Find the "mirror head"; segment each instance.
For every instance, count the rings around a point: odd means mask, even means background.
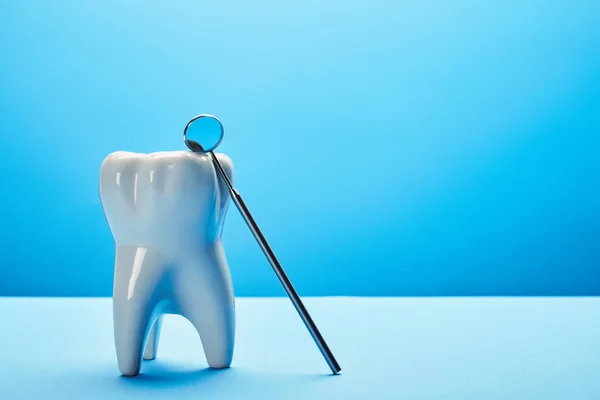
[[[194,152],[210,152],[217,148],[223,139],[224,131],[223,125],[217,117],[209,114],[202,114],[195,117],[189,121],[184,130],[184,142],[189,149]]]

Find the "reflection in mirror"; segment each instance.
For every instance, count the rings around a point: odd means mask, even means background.
[[[215,116],[204,114],[193,118],[186,126],[184,132],[184,138],[186,146],[191,150],[195,152],[208,152],[214,150],[220,143],[223,137],[224,130],[222,124]]]

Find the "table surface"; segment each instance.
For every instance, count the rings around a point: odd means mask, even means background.
[[[166,316],[157,360],[144,362],[141,375],[135,378],[122,378],[118,372],[113,342],[111,299],[0,298],[0,395],[1,399],[261,399],[520,399],[567,399],[571,400],[600,399],[600,298],[306,298],[306,304],[343,368],[341,376],[328,375],[328,368],[288,300],[283,298],[236,298],[237,326],[235,357],[231,369],[208,370],[197,334],[189,322],[178,316]]]

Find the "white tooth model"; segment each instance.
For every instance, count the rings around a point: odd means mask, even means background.
[[[230,197],[227,188],[207,155],[183,151],[144,154],[120,152],[111,153],[102,163],[100,175],[100,195],[105,214],[116,244],[116,254],[113,299],[114,336],[119,369],[124,376],[139,375],[142,359],[155,359],[163,314],[179,314],[188,319],[198,331],[209,367],[226,368],[230,366],[234,350],[235,312],[233,289],[228,266],[221,241],[222,228]],[[230,158],[223,154],[216,154],[229,179],[233,179],[233,168]]]

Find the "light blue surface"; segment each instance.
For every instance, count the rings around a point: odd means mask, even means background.
[[[201,112],[215,113],[225,124],[226,136],[221,148],[236,164],[237,186],[301,294],[316,295],[600,294],[600,132],[600,3],[596,0],[552,1],[328,1],[290,1],[260,0],[249,2],[39,1],[4,1],[0,7],[0,183],[0,295],[111,295],[114,247],[98,200],[97,179],[101,160],[113,150],[148,151],[184,149],[182,131],[188,119]],[[240,217],[231,210],[225,229],[225,243],[237,295],[284,295]]]
[[[311,298],[306,303],[343,368],[342,376],[329,376],[327,366],[286,299],[237,299],[238,332],[233,367],[228,370],[207,370],[199,339],[190,323],[179,317],[166,318],[157,360],[144,363],[140,377],[132,379],[119,377],[112,339],[111,303],[109,299],[0,299],[1,329],[0,397],[4,400],[23,399],[231,399],[337,399],[556,400],[597,400],[600,396],[600,346],[600,298],[421,298],[417,299]]]

